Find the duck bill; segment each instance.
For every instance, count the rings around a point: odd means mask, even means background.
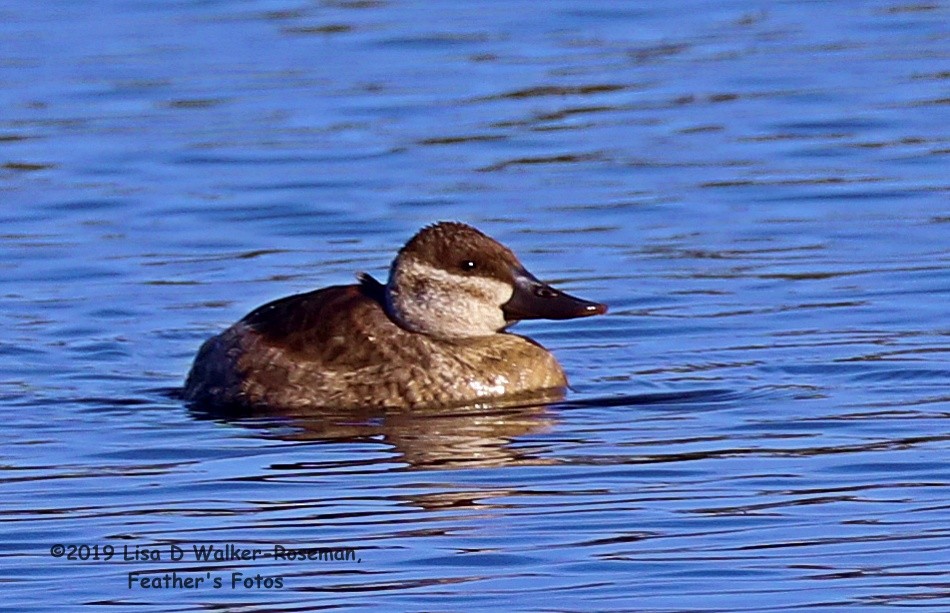
[[[515,287],[512,297],[502,307],[507,321],[512,322],[525,319],[545,319],[560,320],[591,316],[606,313],[607,309],[606,305],[581,299],[555,289],[543,283],[525,270],[518,270],[515,275]]]

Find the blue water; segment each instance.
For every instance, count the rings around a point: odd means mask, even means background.
[[[0,606],[13,611],[309,611],[313,610],[588,611],[950,610],[950,188],[950,10],[940,2],[659,2],[203,1],[11,2],[0,3],[0,408]],[[517,326],[557,354],[574,387],[566,401],[548,407],[221,421],[182,404],[175,395],[201,342],[266,300],[352,279],[362,269],[383,278],[394,251],[421,226],[443,218],[470,222],[513,248],[537,276],[612,307],[607,317]],[[169,559],[169,547],[211,544],[251,548],[350,547],[360,560],[201,562]],[[157,549],[162,560],[72,560],[49,553],[54,544]],[[129,588],[129,572],[224,578],[222,588]],[[230,588],[233,572],[281,578],[281,587]]]

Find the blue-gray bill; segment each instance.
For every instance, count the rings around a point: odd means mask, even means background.
[[[513,322],[525,319],[545,319],[560,320],[591,316],[606,313],[607,305],[585,300],[560,291],[542,282],[523,268],[515,272],[515,287],[512,297],[502,306],[507,321]]]

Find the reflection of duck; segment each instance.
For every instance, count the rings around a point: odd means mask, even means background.
[[[193,404],[188,408],[195,419],[210,419],[249,428],[259,437],[297,443],[342,444],[348,453],[291,463],[283,462],[270,468],[302,475],[324,475],[327,471],[365,466],[368,471],[394,469],[404,463],[407,469],[447,469],[560,464],[588,459],[556,457],[550,452],[558,445],[549,440],[524,438],[543,434],[555,428],[560,418],[575,410],[598,409],[617,407],[669,410],[697,411],[720,407],[736,401],[736,394],[727,390],[704,389],[695,391],[584,398],[561,402],[558,395],[536,397],[533,404],[518,404],[502,400],[455,407],[413,408],[362,408],[313,410],[305,407],[297,409],[252,409],[222,412],[215,407]],[[427,508],[450,506],[477,506],[490,494],[480,487],[476,492],[454,492],[423,497],[411,496],[414,501]],[[627,463],[666,462],[696,456],[692,453],[674,453],[620,458]],[[180,389],[161,390],[167,396],[180,400]],[[99,407],[103,399],[92,399]]]
[[[382,409],[378,408],[302,410],[282,410],[254,411],[252,420],[235,419],[233,413],[226,416],[233,424],[250,426],[264,437],[296,442],[349,443],[362,450],[383,448],[388,456],[375,461],[387,463],[404,463],[413,469],[481,468],[511,465],[532,465],[547,464],[553,461],[537,456],[537,447],[530,445],[511,446],[512,441],[524,436],[546,432],[555,425],[555,416],[542,404],[518,406],[488,406],[468,405],[456,407]],[[195,407],[191,408],[195,417],[218,419],[222,417],[219,413]],[[289,468],[296,470],[323,470],[327,468],[323,463],[316,464],[304,463]]]
[[[288,408],[427,407],[464,404],[506,397],[528,397],[540,393],[560,395],[568,382],[555,358],[535,341],[503,331],[512,323],[529,318],[566,319],[605,313],[606,306],[575,298],[547,286],[528,273],[510,250],[468,225],[443,222],[423,229],[402,248],[392,265],[386,286],[363,274],[359,285],[335,286],[274,301],[255,310],[221,334],[208,340],[200,349],[185,386],[185,398],[203,405]]]

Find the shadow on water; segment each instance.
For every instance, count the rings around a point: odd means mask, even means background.
[[[559,412],[586,408],[635,407],[669,405],[691,409],[689,405],[723,402],[734,398],[735,394],[725,390],[708,389],[685,392],[623,395],[565,401],[552,397],[445,408],[415,409],[380,409],[340,410],[321,408],[310,411],[284,411],[272,409],[220,409],[191,404],[188,412],[195,420],[211,420],[259,431],[262,437],[291,441],[386,444],[413,469],[443,469],[555,464],[561,460],[539,457],[514,445],[519,437],[551,432],[559,421]],[[165,396],[181,401],[181,389],[157,389]]]

